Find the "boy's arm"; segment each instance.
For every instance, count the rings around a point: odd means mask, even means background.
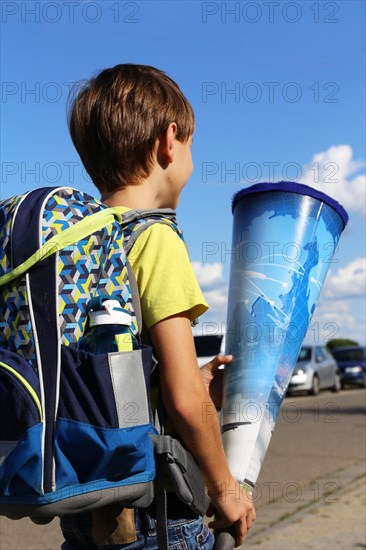
[[[204,476],[208,489],[208,493],[215,508],[221,517],[220,522],[214,522],[211,527],[226,527],[235,523],[237,545],[242,544],[247,531],[255,518],[255,511],[251,500],[245,492],[236,482],[230,473],[221,441],[219,421],[213,404],[209,397],[198,367],[189,317],[183,313],[163,320],[151,326],[149,331],[154,347],[154,351],[159,363],[160,382],[163,402],[176,430],[195,458]]]

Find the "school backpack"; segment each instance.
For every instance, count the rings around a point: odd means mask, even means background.
[[[84,512],[116,501],[127,507],[145,507],[151,504],[154,494],[155,470],[153,440],[158,434],[152,422],[149,389],[152,349],[146,346],[132,351],[98,355],[78,350],[77,343],[84,332],[87,320],[87,305],[90,298],[101,297],[119,297],[132,316],[132,330],[137,337],[141,327],[138,297],[133,276],[126,257],[125,246],[130,239],[130,247],[140,232],[151,223],[168,223],[181,235],[171,211],[129,212],[125,216],[83,192],[67,187],[38,189],[0,202],[0,514],[15,519],[28,516],[39,524],[59,515]],[[162,451],[169,457],[170,446]],[[166,447],[168,439],[159,443]]]

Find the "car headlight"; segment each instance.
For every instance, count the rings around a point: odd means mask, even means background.
[[[361,370],[363,370],[361,366],[355,366],[353,367],[346,367],[345,372],[354,373],[358,373],[363,371]]]
[[[298,375],[302,375],[306,372],[302,369],[299,369],[297,372]]]

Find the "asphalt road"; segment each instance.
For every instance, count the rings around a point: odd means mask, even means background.
[[[365,421],[366,405],[366,390],[351,388],[338,393],[322,392],[317,397],[303,396],[285,397],[269,449],[262,467],[255,496],[258,509],[276,499],[285,499],[287,494],[299,492],[299,488],[314,481],[314,496],[323,488],[316,485],[318,480],[329,477],[329,484],[332,480],[332,472],[351,467],[365,459],[366,439]],[[331,491],[332,487],[328,486],[326,491]]]
[[[287,397],[284,401],[270,446],[264,462],[254,495],[257,512],[257,520],[243,547],[248,550],[252,548],[268,550],[275,548],[303,549],[307,548],[322,549],[338,548],[345,550],[352,548],[366,549],[366,543],[364,507],[364,487],[360,482],[365,469],[366,429],[365,423],[366,401],[366,390],[348,389],[337,394],[323,391],[318,397]],[[57,520],[46,526],[36,526],[26,519],[15,521],[0,518],[0,550],[58,550],[62,541]],[[328,539],[330,529],[334,539]],[[323,510],[332,510],[331,515]]]
[[[277,425],[258,480],[255,496],[257,519],[242,548],[249,550],[303,550],[366,549],[366,493],[365,489],[366,421],[366,391],[362,389],[347,389],[337,394],[322,392],[318,397],[286,397]]]

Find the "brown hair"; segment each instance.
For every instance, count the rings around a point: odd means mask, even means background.
[[[176,83],[163,72],[150,66],[129,64],[120,64],[112,68],[104,70],[87,82],[71,102],[69,110],[69,128],[72,140],[88,173],[101,193],[118,190],[127,184],[137,183],[150,174],[153,150],[157,139],[162,135],[172,121],[177,123],[176,138],[184,144],[194,132],[194,116],[192,108]]]

